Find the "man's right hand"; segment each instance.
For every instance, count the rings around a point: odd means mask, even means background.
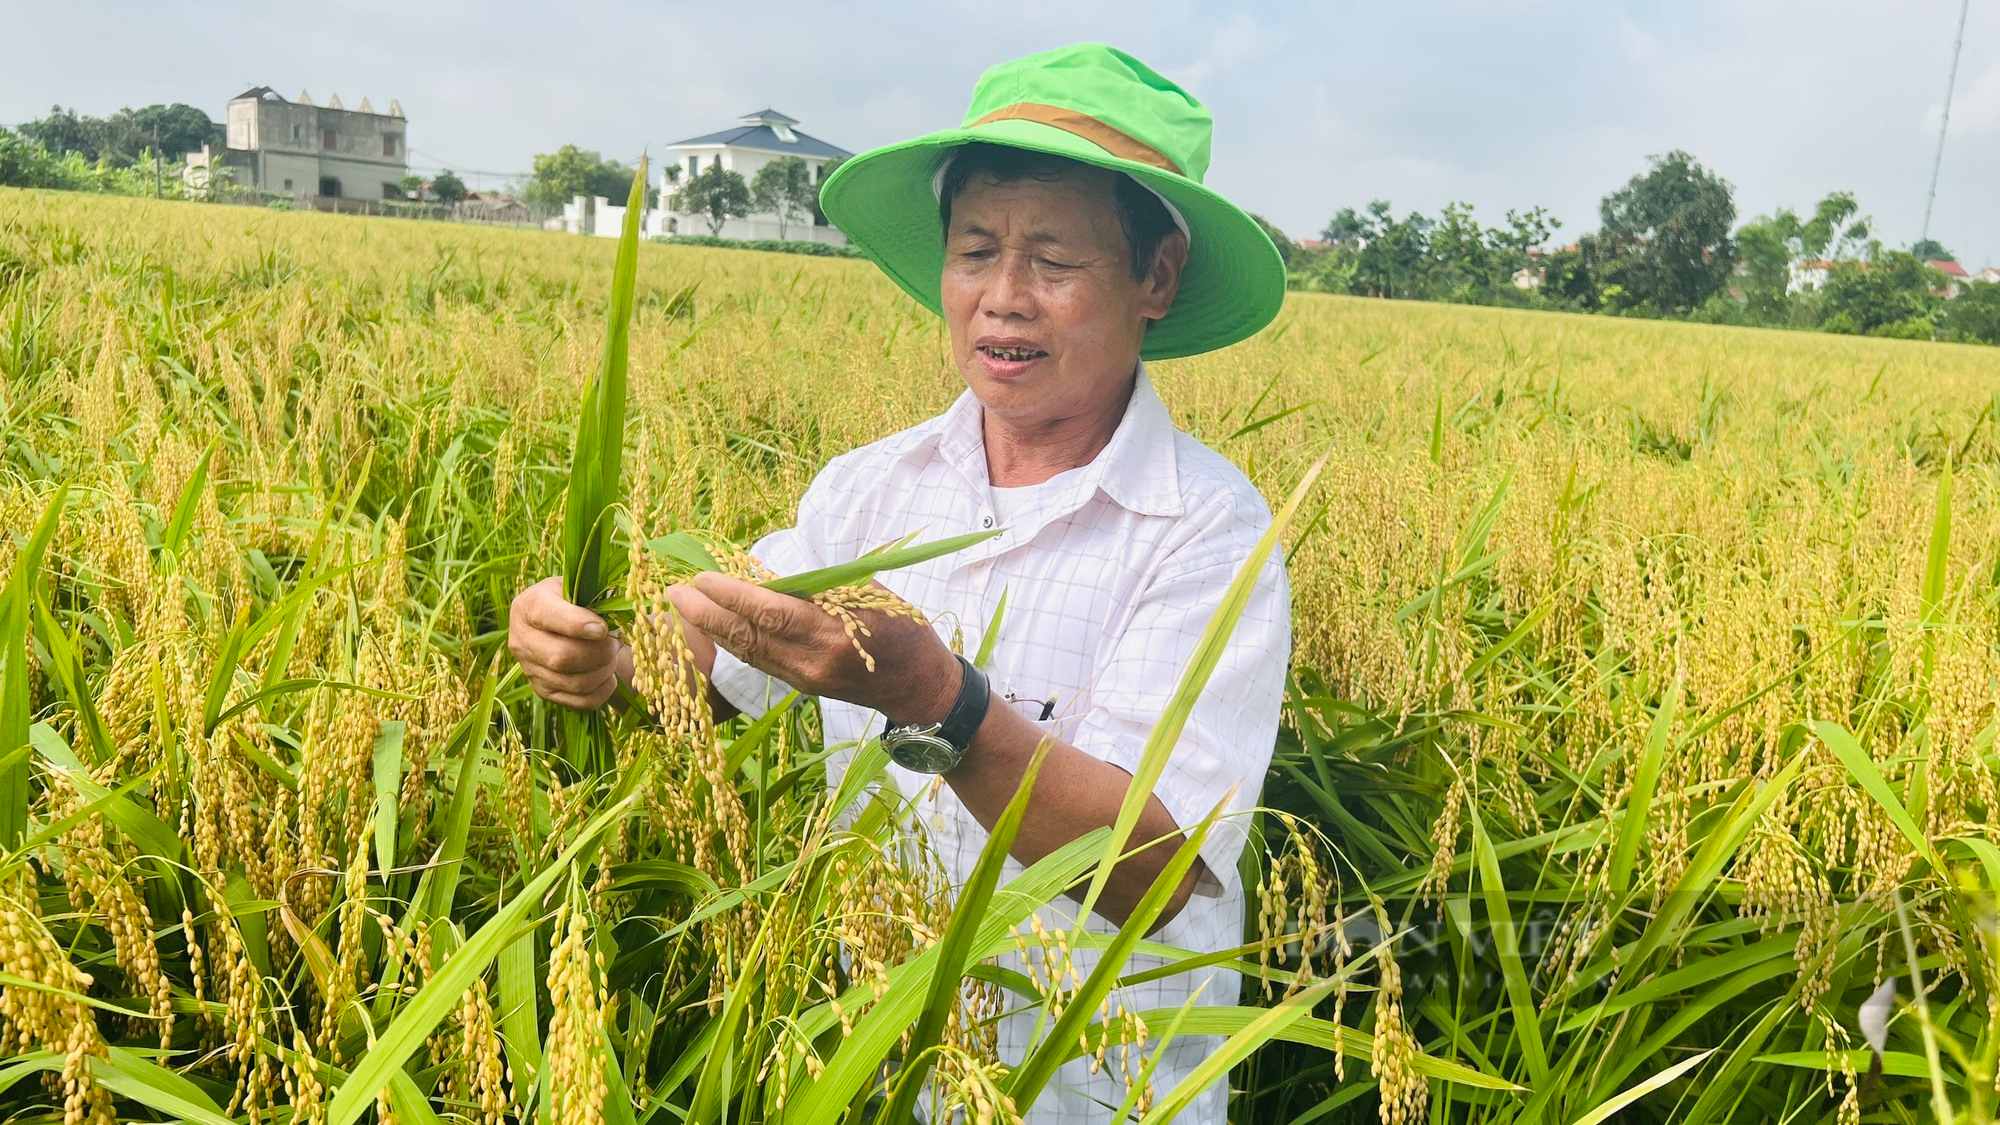
[[[630,677],[630,650],[613,638],[605,621],[599,616],[564,599],[562,578],[552,576],[524,590],[511,602],[508,645],[538,696],[576,710],[598,710],[613,696],[622,678]]]

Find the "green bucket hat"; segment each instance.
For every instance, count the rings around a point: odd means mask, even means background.
[[[1102,44],[1079,44],[997,65],[981,75],[962,126],[865,152],[841,164],[822,186],[821,206],[828,219],[918,302],[938,313],[944,248],[935,185],[954,148],[972,142],[992,143],[1056,155],[1124,173],[1165,201],[1189,236],[1189,256],[1171,311],[1148,328],[1141,358],[1166,359],[1215,350],[1250,336],[1275,318],[1286,291],[1284,264],[1268,235],[1249,215],[1201,183],[1209,161],[1212,115],[1197,99],[1132,56]]]

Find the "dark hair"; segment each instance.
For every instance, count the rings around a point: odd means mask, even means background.
[[[1082,162],[1056,155],[991,143],[974,142],[955,148],[939,189],[940,220],[948,235],[953,199],[975,174],[997,184],[1030,179],[1051,183],[1077,167],[1093,167]],[[1178,229],[1161,199],[1126,175],[1113,173],[1114,202],[1130,253],[1130,271],[1134,281],[1144,279],[1166,234]]]

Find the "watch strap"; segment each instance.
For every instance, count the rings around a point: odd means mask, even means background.
[[[962,752],[968,749],[987,713],[992,698],[988,680],[984,673],[962,655],[957,657],[962,669],[962,679],[960,691],[950,710],[938,726],[937,734]]]
[[[961,655],[955,655],[962,669],[960,690],[947,714],[934,728],[900,727],[892,722],[885,722],[884,738],[899,730],[924,730],[949,743],[963,755],[984,720],[990,705],[991,691],[988,679],[978,667]]]

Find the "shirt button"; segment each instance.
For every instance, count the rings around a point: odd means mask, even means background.
[[[930,819],[930,826],[933,831],[943,831],[947,825],[946,819],[942,813],[934,813]]]
[[[989,529],[993,526],[993,517],[990,515],[982,517],[981,524],[982,528]]]

